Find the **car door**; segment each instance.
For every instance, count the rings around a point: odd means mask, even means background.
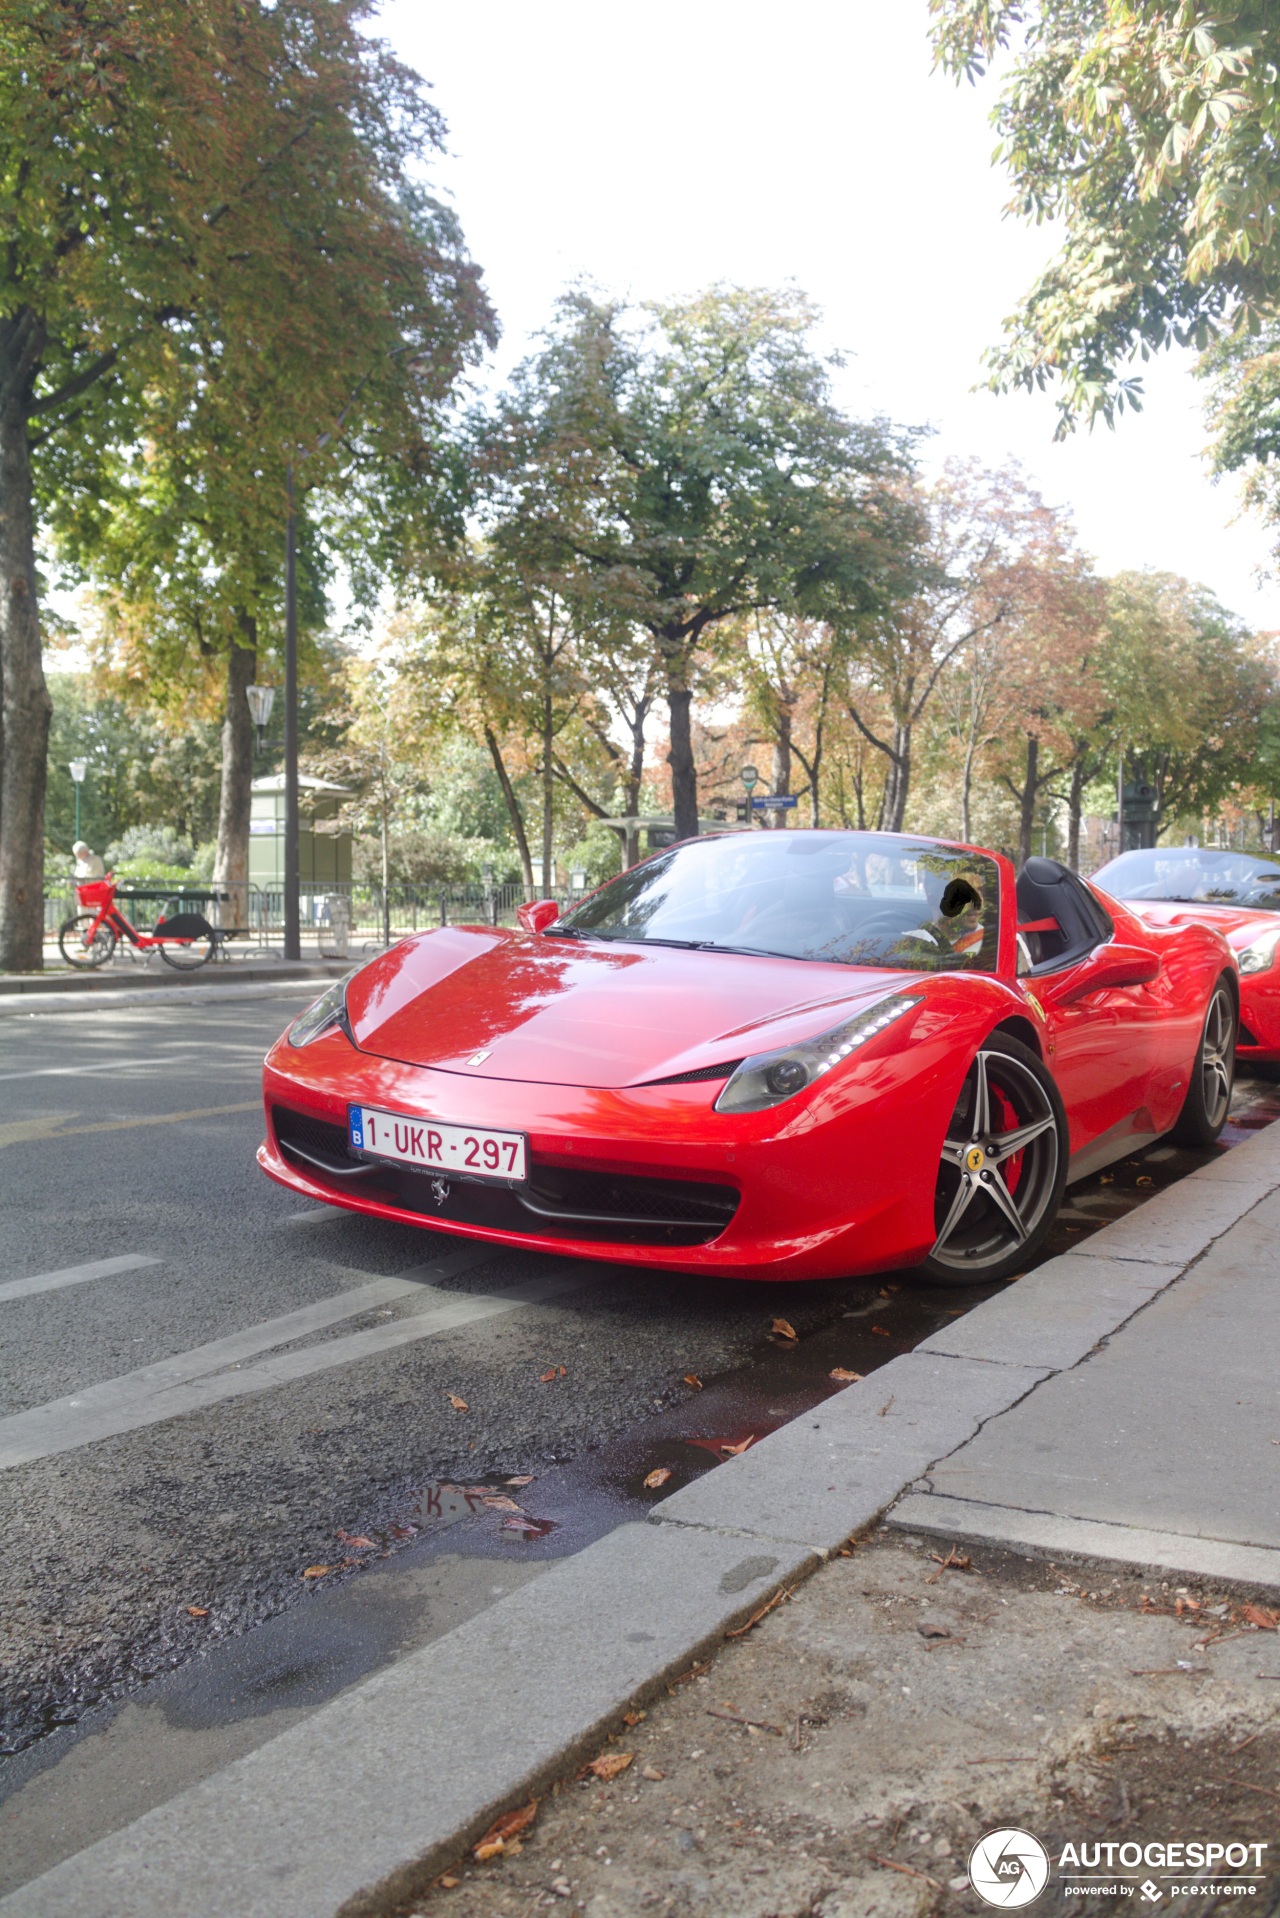
[[[1116,939],[1114,926],[1098,900],[1076,876],[1059,867],[1050,894],[1041,886],[1037,897],[1052,900],[1056,917],[1068,934],[1070,949],[1032,966],[1021,981],[1028,997],[1042,1014],[1046,1030],[1046,1053],[1068,1112],[1073,1177],[1081,1176],[1158,1134],[1150,1094],[1165,1055],[1159,1036],[1162,1014],[1167,1011],[1167,983],[1161,981],[1157,946]]]

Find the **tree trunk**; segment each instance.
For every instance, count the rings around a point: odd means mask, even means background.
[[[903,831],[910,780],[910,761],[912,741],[912,729],[908,722],[895,722],[893,751],[889,759],[881,811],[881,830],[897,833]]]
[[[668,756],[671,772],[675,837],[680,841],[698,836],[698,819],[697,778],[692,746],[691,727],[692,694],[687,682],[687,670],[683,659],[669,658],[667,662],[667,695],[670,718],[670,748]]]
[[[961,810],[961,840],[967,844],[973,844],[972,819],[972,777],[977,745],[977,729],[971,729],[967,740],[962,777]]]
[[[230,895],[221,905],[223,927],[243,929],[249,925],[249,861],[251,801],[254,747],[254,730],[246,693],[256,674],[257,619],[242,611],[236,617],[244,643],[233,643],[228,653],[224,715],[221,737],[221,785],[214,873],[214,888]]]
[[[772,762],[772,779],[771,792],[775,795],[789,795],[791,784],[792,752],[792,713],[790,705],[779,698],[776,708]],[[770,821],[771,825],[778,827],[786,823],[786,815],[775,811]]]
[[[1067,863],[1072,870],[1078,872],[1080,865],[1080,835],[1083,795],[1086,782],[1087,765],[1082,751],[1073,764],[1069,794]]]
[[[1021,795],[1019,841],[1019,867],[1031,856],[1035,808],[1039,785],[1037,774],[1040,741],[1037,736],[1028,734],[1026,738],[1026,758],[1025,781]]]
[[[550,662],[546,666],[547,680],[543,701],[542,758],[542,887],[544,895],[549,895],[552,889],[553,807],[553,786],[552,753],[554,735],[552,694],[550,688]]]
[[[624,815],[631,817],[638,815],[642,785],[646,736],[646,724],[651,701],[647,696],[635,706],[629,720],[632,742],[631,758],[624,790]],[[622,867],[627,871],[639,861],[639,829],[633,826],[625,831],[622,849]]]
[[[43,672],[35,568],[33,497],[25,409],[30,381],[20,378],[0,413],[0,970],[40,970],[43,960],[43,847],[47,751],[52,704]],[[16,371],[6,364],[5,341],[13,323],[0,327],[0,392]]]
[[[504,763],[499,743],[491,727],[486,723],[484,733],[507,808],[521,863],[523,881],[527,899],[531,900],[536,897],[534,875],[529,845],[519,801]]]

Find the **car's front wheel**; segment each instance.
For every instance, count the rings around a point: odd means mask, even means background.
[[[967,1073],[943,1146],[935,1192],[936,1241],[919,1274],[939,1284],[960,1285],[1005,1279],[1023,1271],[1040,1249],[1053,1226],[1065,1184],[1068,1158],[1066,1114],[1050,1073],[1031,1049],[1003,1034],[993,1034],[980,1049]]]

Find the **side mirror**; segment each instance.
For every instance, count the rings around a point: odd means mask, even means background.
[[[531,934],[538,934],[560,917],[560,906],[553,900],[540,900],[523,904],[517,909],[517,920],[522,929]]]
[[[1077,972],[1073,980],[1056,998],[1058,1005],[1071,1004],[1095,992],[1145,985],[1157,979],[1160,973],[1159,955],[1149,949],[1123,944],[1111,943],[1097,949]]]

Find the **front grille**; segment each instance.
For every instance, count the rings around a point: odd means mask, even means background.
[[[294,1146],[317,1159],[330,1161],[336,1169],[348,1169],[352,1162],[347,1131],[344,1126],[329,1122],[277,1105],[272,1108],[272,1120],[277,1139],[283,1148]]]
[[[717,1080],[729,1078],[744,1061],[740,1059],[712,1065],[644,1083],[655,1086]]]
[[[637,1224],[650,1222],[723,1228],[735,1214],[739,1195],[734,1188],[722,1185],[651,1176],[605,1174],[536,1164],[529,1185],[521,1197],[533,1210],[566,1217],[585,1215],[598,1219]]]
[[[1237,1041],[1238,1045],[1246,1047],[1258,1047],[1261,1043],[1248,1026],[1241,1022],[1238,1029]]]
[[[349,1190],[354,1187],[408,1212],[520,1234],[563,1237],[586,1241],[677,1246],[701,1245],[718,1236],[732,1221],[739,1203],[739,1192],[729,1185],[658,1175],[611,1174],[532,1161],[528,1183],[518,1186],[459,1179],[379,1161],[359,1160],[350,1151],[345,1127],[276,1105],[272,1111],[274,1129],[282,1150],[312,1176]]]

